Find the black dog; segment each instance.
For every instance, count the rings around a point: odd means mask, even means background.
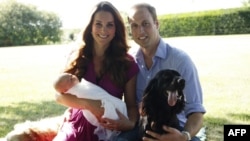
[[[161,134],[166,133],[162,128],[163,125],[176,128],[178,129],[180,128],[179,123],[177,116],[177,114],[181,112],[183,110],[185,103],[183,92],[183,90],[185,86],[185,81],[180,75],[177,71],[168,69],[164,70],[162,70],[158,72],[154,78],[150,81],[145,90],[143,95],[142,104],[142,110],[139,127],[140,125],[140,139],[144,136],[154,138],[145,133],[146,130],[151,130],[154,132]]]

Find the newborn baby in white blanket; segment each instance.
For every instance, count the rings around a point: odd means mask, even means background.
[[[100,87],[84,79],[82,79],[80,83],[78,79],[75,75],[74,75],[67,73],[62,73],[57,79],[54,84],[54,87],[56,91],[62,94],[71,94],[77,96],[78,98],[82,98],[95,100],[99,100],[102,102],[102,106],[104,109],[104,115],[101,117],[106,118],[113,119],[115,120],[119,118],[118,113],[117,115],[116,109],[121,112],[121,113],[127,117],[127,110],[125,102],[120,99],[115,97],[111,95],[106,91]],[[101,126],[97,119],[89,110],[85,109],[83,109],[83,113],[86,119],[93,125],[97,127],[94,132],[94,134],[96,134],[100,140],[108,141],[112,141],[120,132],[116,131],[112,131]]]

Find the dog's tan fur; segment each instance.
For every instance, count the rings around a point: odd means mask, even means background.
[[[63,116],[60,116],[56,117],[47,118],[37,121],[27,121],[23,123],[16,124],[14,127],[14,130],[10,132],[6,135],[6,140],[9,141],[52,141],[54,137],[55,137],[60,126],[63,122]]]

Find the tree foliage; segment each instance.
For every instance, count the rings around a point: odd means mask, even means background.
[[[243,6],[248,7],[250,7],[250,0],[244,0],[243,2]]]
[[[246,7],[243,7],[239,8],[232,8],[226,9],[212,10],[200,12],[194,12],[175,14],[170,14],[159,16],[160,27],[159,31],[160,31],[161,36],[166,37],[189,36],[206,35],[217,35],[240,34],[249,34],[250,32],[250,9]]]
[[[47,44],[52,43],[59,42],[61,38],[62,30],[61,32],[62,23],[59,17],[55,13],[43,11],[38,10],[35,6],[19,3],[14,0],[8,0],[0,3],[0,46],[7,46],[26,45]]]

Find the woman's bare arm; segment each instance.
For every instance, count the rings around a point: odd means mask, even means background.
[[[137,108],[135,91],[136,81],[136,76],[133,77],[133,78],[128,81],[125,87],[125,93],[124,98],[127,108],[128,114],[128,118],[120,112],[117,109],[117,114],[119,115],[119,119],[117,120],[105,118],[103,118],[103,122],[101,122],[101,125],[106,128],[112,130],[122,131],[126,131],[130,130],[134,128],[139,116],[138,108]]]
[[[124,100],[127,106],[128,111],[128,115],[129,119],[132,123],[132,127],[134,127],[138,119],[139,115],[138,107],[136,103],[136,75],[130,79],[127,83],[125,87],[125,91]]]
[[[55,96],[58,103],[67,107],[70,107],[80,109],[87,109],[91,111],[98,119],[101,119],[101,117],[104,113],[104,109],[101,106],[101,101],[99,100],[92,100],[88,99],[78,98],[76,96],[69,94],[58,94],[58,92]]]

